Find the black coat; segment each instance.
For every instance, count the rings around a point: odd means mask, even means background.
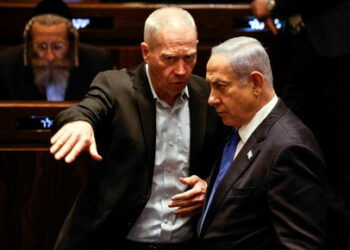
[[[100,74],[96,77],[86,98],[78,105],[72,106],[57,116],[57,123],[59,127],[67,122],[77,120],[85,120],[92,124],[100,138],[106,138],[102,143],[98,143],[98,149],[104,160],[98,164],[77,199],[73,208],[62,229],[55,249],[60,250],[103,249],[114,249],[126,236],[145,206],[150,195],[154,167],[156,131],[156,107],[145,71],[144,63],[135,69],[128,71],[108,71]],[[195,174],[203,178],[208,176],[222,140],[223,127],[213,108],[208,106],[209,85],[202,78],[192,75],[188,84],[189,94],[190,124],[190,175]]]
[[[315,51],[320,55],[326,57],[332,57],[346,55],[350,55],[350,34],[349,30],[350,22],[350,0],[320,0],[316,1],[310,0],[276,0],[276,7],[273,13],[282,18],[287,18],[296,14],[301,14],[305,25],[307,35]]]
[[[323,249],[325,244],[326,184],[324,173],[325,167],[322,155],[315,139],[309,129],[285,106],[283,102],[279,101],[273,110],[256,129],[243,146],[218,186],[203,224],[200,236],[202,249],[215,250],[246,250],[308,249]],[[218,161],[214,170],[206,193],[210,193],[221,161]]]

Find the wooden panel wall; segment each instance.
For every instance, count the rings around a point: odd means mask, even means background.
[[[60,228],[72,205],[75,198],[87,177],[90,169],[94,163],[89,156],[84,153],[74,164],[69,165],[55,161],[48,151],[20,151],[13,150],[9,151],[0,151],[0,243],[0,249],[17,250],[45,250],[52,249]]]
[[[37,116],[53,117],[60,111],[74,103],[68,102],[8,102],[0,101],[0,249],[19,250],[47,250],[52,248],[64,220],[78,192],[82,186],[94,164],[86,151],[72,164],[68,165],[61,161],[56,161],[48,150],[51,133],[50,129],[18,129],[18,118]]]

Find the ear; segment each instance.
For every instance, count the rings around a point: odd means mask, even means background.
[[[251,80],[253,85],[253,93],[255,96],[259,96],[261,93],[263,89],[264,79],[264,75],[261,73],[257,71],[253,71],[250,75]]]
[[[149,45],[147,43],[143,42],[140,45],[141,50],[144,61],[147,63],[149,62],[149,52],[150,54]]]

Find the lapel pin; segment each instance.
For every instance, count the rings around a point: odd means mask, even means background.
[[[248,159],[250,160],[250,159],[253,155],[251,149],[247,154]]]

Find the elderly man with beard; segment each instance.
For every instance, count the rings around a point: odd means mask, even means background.
[[[96,74],[105,70],[112,69],[112,61],[109,52],[101,48],[92,45],[82,44],[78,42],[78,33],[72,24],[70,20],[62,16],[54,14],[42,14],[33,17],[26,25],[24,32],[24,45],[8,48],[0,52],[0,100],[45,100],[52,101],[79,100],[83,98]]]

